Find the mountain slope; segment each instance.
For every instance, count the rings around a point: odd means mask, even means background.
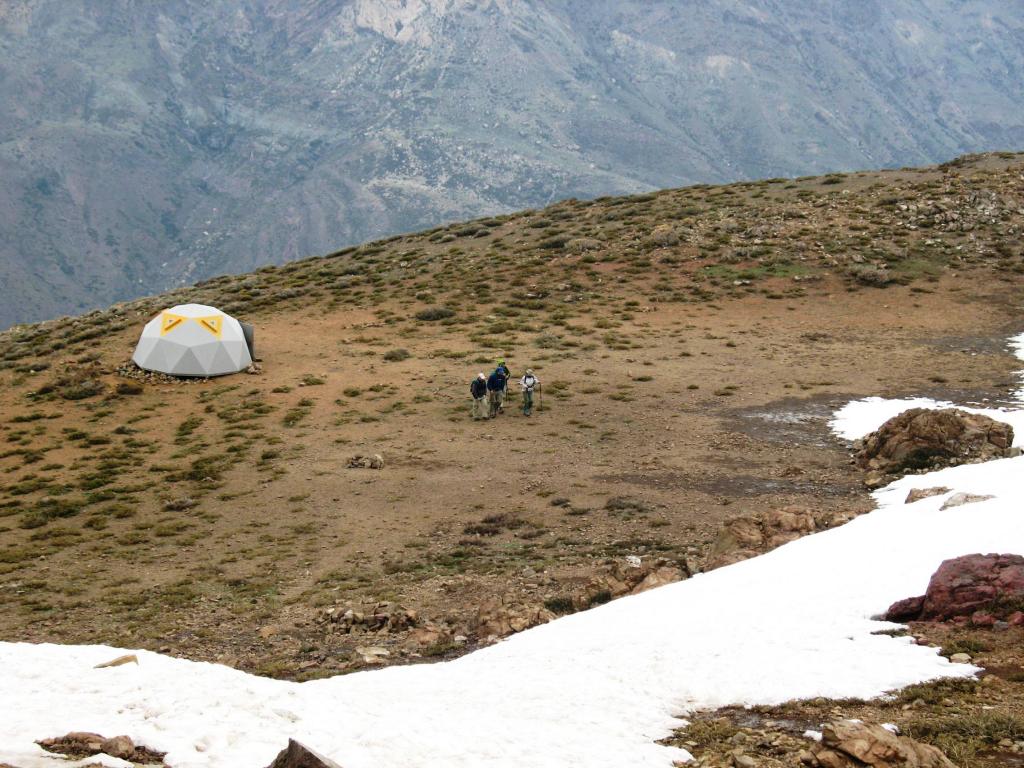
[[[579,201],[443,227],[113,306],[107,310],[0,332],[0,637],[11,640],[94,642],[161,648],[274,676],[304,679],[379,664],[458,654],[501,634],[626,593],[647,577],[670,580],[706,568],[733,551],[717,538],[726,519],[795,510],[827,528],[868,508],[860,474],[825,423],[839,403],[866,395],[926,395],[955,402],[999,404],[1017,390],[1019,361],[997,340],[1019,332],[1024,285],[1022,155],[969,157],[943,167],[680,189],[630,197]],[[213,304],[255,324],[261,372],[190,382],[145,376],[127,364],[143,324],[163,307],[193,301]],[[519,415],[514,397],[501,418],[479,424],[469,419],[468,382],[503,356],[516,374],[531,366],[544,384],[534,417]],[[353,455],[385,457],[381,471],[348,466]],[[642,558],[642,569],[626,569],[625,557]],[[350,609],[366,621],[341,621]]]
[[[386,234],[553,201],[688,183],[938,161],[964,151],[1019,147],[1024,141],[1024,52],[1021,45],[1024,10],[991,0],[931,0],[894,9],[890,4],[763,0],[757,3],[581,2],[430,0],[324,0],[297,6],[284,0],[185,2],[169,5],[18,0],[0,7],[0,97],[10,106],[0,119],[0,325],[77,311],[226,272],[242,272]]]

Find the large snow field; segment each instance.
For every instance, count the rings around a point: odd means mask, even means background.
[[[224,667],[136,651],[140,663],[99,670],[92,667],[128,651],[108,647],[0,643],[0,760],[25,768],[69,764],[48,758],[32,741],[78,729],[131,737],[138,743],[166,752],[172,766],[261,768],[293,737],[351,768],[603,767],[666,768],[686,753],[657,745],[688,711],[734,704],[770,704],[801,697],[873,697],[891,689],[937,677],[972,675],[974,667],[951,664],[933,649],[874,633],[893,625],[871,619],[897,599],[920,594],[942,559],[975,552],[1024,552],[1024,522],[1020,515],[1024,456],[906,477],[875,493],[879,508],[841,527],[797,540],[765,555],[549,623],[448,663],[391,668],[299,684],[258,678]],[[844,407],[834,426],[845,438],[859,437],[910,405],[872,399]],[[956,492],[993,494],[991,500],[941,510],[945,495],[904,504],[908,490],[942,485]],[[1013,425],[1024,438],[1024,410],[996,414]],[[1015,341],[1024,356],[1024,335]]]

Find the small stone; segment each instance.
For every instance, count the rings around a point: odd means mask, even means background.
[[[964,493],[955,493],[940,506],[940,510],[944,510],[956,507],[988,500],[995,497],[991,495],[983,495]]]
[[[925,489],[912,489],[906,498],[905,504],[910,504],[918,501],[922,499],[945,494],[951,490],[944,487],[933,487]]]
[[[971,664],[972,658],[969,654],[965,653],[955,653],[950,656],[950,662],[957,664]]]
[[[138,665],[138,657],[134,654],[127,654],[115,658],[109,661],[97,665],[93,668],[98,669],[107,668],[119,666],[131,663]]]
[[[410,634],[409,639],[409,643],[423,647],[435,645],[443,639],[443,634],[437,629],[430,627],[415,628]]]
[[[129,760],[134,756],[135,750],[135,745],[130,737],[122,735],[103,740],[100,745],[100,751],[111,756],[125,760]]]
[[[357,647],[355,650],[356,655],[366,664],[383,664],[390,655],[389,650],[379,647]]]

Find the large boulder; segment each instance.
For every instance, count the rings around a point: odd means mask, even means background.
[[[802,536],[846,522],[850,516],[845,513],[815,515],[809,510],[793,507],[785,507],[763,513],[735,518],[726,522],[710,548],[705,568],[710,570],[745,560],[781,546]]]
[[[862,768],[869,765],[878,768],[955,768],[954,764],[937,748],[893,733],[880,725],[872,725],[857,721],[847,720],[827,724],[822,731],[822,741],[812,749],[807,763],[815,768]]]
[[[906,599],[893,604],[884,615],[887,620],[901,622],[914,620],[937,621],[972,617],[976,614],[1008,619],[1024,605],[1024,557],[1014,554],[973,554],[944,561],[930,579],[925,595]]]
[[[282,750],[268,768],[342,768],[339,764],[317,753],[291,738],[286,748]]]
[[[1011,426],[982,415],[973,414],[957,409],[938,410],[915,408],[904,412],[886,422],[877,430],[860,441],[855,457],[857,464],[869,473],[868,482],[873,485],[881,483],[885,476],[1006,457],[1010,455],[1015,432]]]

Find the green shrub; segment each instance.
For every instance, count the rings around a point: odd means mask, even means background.
[[[455,311],[450,308],[442,306],[436,307],[428,307],[416,313],[415,318],[420,321],[431,322],[447,319],[455,316]]]
[[[388,362],[398,362],[403,361],[411,357],[411,355],[409,351],[403,348],[398,348],[388,351],[383,355],[383,359]]]

